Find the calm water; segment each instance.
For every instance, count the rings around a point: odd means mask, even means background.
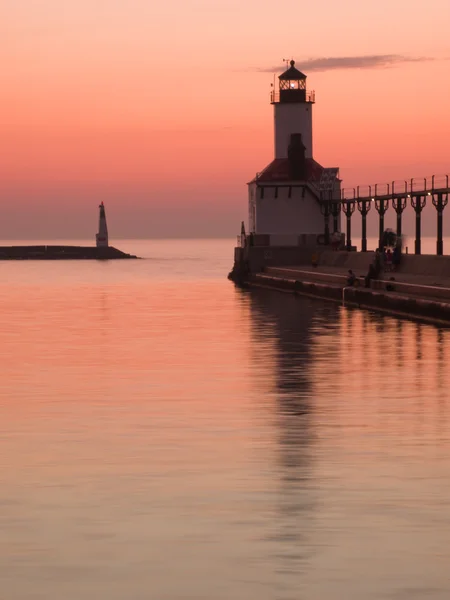
[[[450,597],[450,434],[449,389],[450,331],[270,291],[240,291],[225,279],[231,265],[232,241],[122,242],[119,247],[148,257],[136,262],[0,263],[0,598],[7,600],[199,600],[446,599]]]

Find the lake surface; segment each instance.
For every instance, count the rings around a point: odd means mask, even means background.
[[[81,262],[2,262],[0,293],[0,597],[9,600],[253,600],[448,599],[450,595],[450,401],[449,392],[450,330],[267,290],[239,290],[225,278],[232,265],[232,241],[190,241],[118,242],[117,247],[146,257],[140,261]]]

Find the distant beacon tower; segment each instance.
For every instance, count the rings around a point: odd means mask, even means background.
[[[287,150],[292,134],[297,133],[301,134],[302,141],[305,147],[305,158],[312,158],[313,154],[312,135],[312,106],[315,101],[315,93],[306,91],[306,76],[295,67],[295,61],[291,60],[289,69],[279,76],[279,90],[273,90],[271,96],[271,102],[274,108],[275,158],[288,158]]]
[[[106,219],[105,210],[103,202],[99,206],[99,230],[96,236],[96,247],[108,247],[108,233]]]

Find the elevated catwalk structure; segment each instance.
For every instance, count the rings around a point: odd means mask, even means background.
[[[362,222],[361,252],[367,252],[367,228],[366,221],[368,213],[373,205],[379,216],[379,246],[381,249],[384,229],[384,218],[391,204],[396,214],[396,236],[402,236],[402,216],[405,209],[410,205],[415,213],[415,242],[414,246],[415,254],[421,254],[421,216],[427,201],[431,201],[437,212],[437,226],[436,255],[443,255],[443,212],[448,203],[450,188],[449,175],[434,175],[429,177],[419,178],[414,178],[410,180],[394,181],[390,183],[361,186],[342,189],[342,209],[346,217],[346,246],[348,250],[352,249],[351,230],[351,219],[356,207],[361,214]]]

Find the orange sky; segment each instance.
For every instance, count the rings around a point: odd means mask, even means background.
[[[447,108],[450,95],[448,24],[450,20],[450,3],[446,0],[430,0],[420,12],[407,0],[343,0],[317,0],[306,7],[297,0],[288,0],[279,7],[268,1],[208,0],[169,0],[156,6],[147,0],[105,0],[101,1],[9,0],[0,7],[1,60],[0,115],[1,152],[0,189],[3,209],[0,237],[91,237],[95,230],[98,201],[106,201],[111,237],[190,236],[234,235],[247,212],[245,182],[272,160],[272,112],[268,97],[274,70],[283,71],[283,58],[295,57],[298,67],[307,73],[309,88],[316,90],[314,126],[314,155],[325,166],[340,166],[345,187],[450,171],[450,115]],[[308,69],[308,59],[351,58],[337,63],[367,66],[363,68]],[[390,67],[376,66],[385,55],[393,56]]]

